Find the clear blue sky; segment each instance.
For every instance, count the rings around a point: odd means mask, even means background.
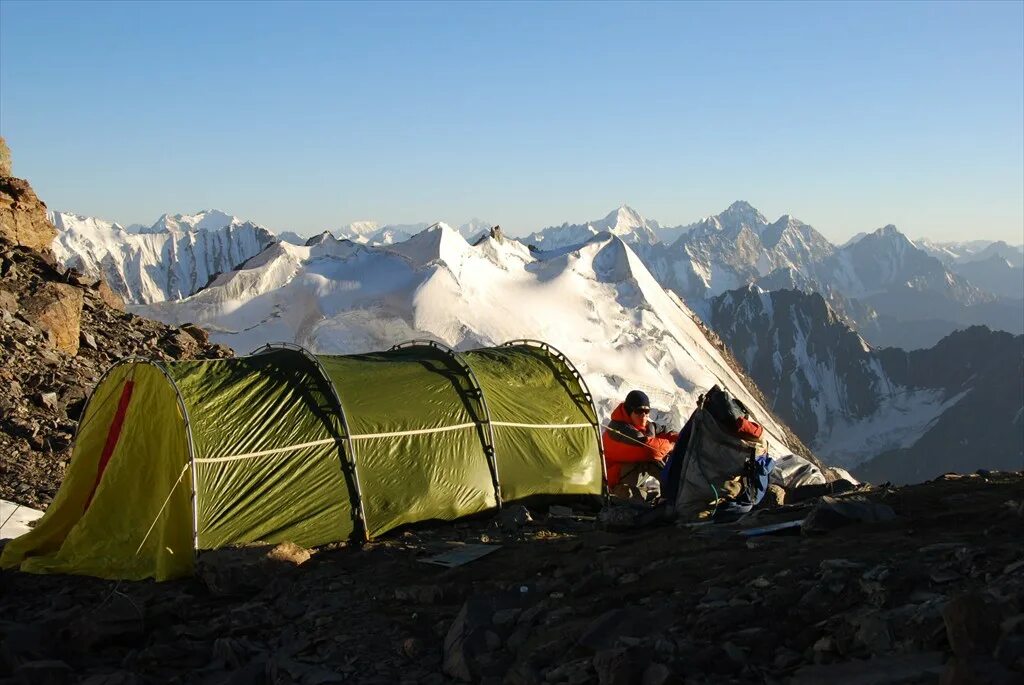
[[[772,219],[789,212],[837,240],[893,222],[912,237],[1024,239],[1024,3],[629,3],[410,3],[27,3],[2,0],[0,4],[0,130],[12,149],[16,174],[29,179],[51,208],[128,222],[151,223],[161,214],[215,207],[274,227],[308,233],[360,219],[401,222],[484,218],[519,234],[555,224],[599,218],[623,202],[668,225],[687,223],[745,198]]]

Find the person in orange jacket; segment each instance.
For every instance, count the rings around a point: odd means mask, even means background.
[[[665,461],[678,439],[678,433],[660,430],[654,423],[649,421],[650,403],[648,396],[640,390],[632,390],[613,412],[610,420],[602,435],[607,471],[608,485],[613,495],[625,497],[636,497],[638,486],[651,478],[658,479]]]

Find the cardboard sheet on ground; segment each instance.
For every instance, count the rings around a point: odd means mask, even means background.
[[[31,530],[29,523],[36,520],[42,516],[44,512],[4,500],[0,500],[0,539],[13,539]]]
[[[448,568],[452,568],[469,563],[500,549],[501,545],[469,544],[461,545],[449,551],[419,560],[425,563],[443,566]]]

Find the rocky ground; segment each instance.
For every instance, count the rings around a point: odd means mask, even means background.
[[[126,313],[122,302],[102,281],[89,282],[76,272],[59,267],[46,253],[18,246],[0,235],[0,433],[0,498],[37,508],[45,508],[56,493],[70,454],[70,446],[86,395],[106,369],[116,361],[132,354],[158,359],[178,359],[229,356],[232,352],[223,346],[211,345],[204,331],[194,327],[174,328]]]
[[[6,573],[0,576],[0,674],[16,682],[157,683],[593,683],[1019,683],[1024,681],[1024,473],[951,476],[903,489],[867,488],[822,501],[818,498],[761,512],[745,526],[811,517],[789,533],[746,538],[734,526],[665,524],[615,532],[585,517],[555,518],[534,510],[534,521],[522,525],[485,519],[400,532],[363,547],[338,546],[309,551],[289,545],[205,553],[196,578],[159,584]],[[501,545],[494,553],[450,570],[423,562],[426,556],[467,543]],[[857,523],[836,511],[838,503],[853,511],[874,511],[877,521]]]

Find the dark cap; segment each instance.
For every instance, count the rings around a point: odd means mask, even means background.
[[[635,411],[640,408],[650,408],[650,402],[647,394],[639,390],[632,390],[627,395],[624,402],[625,409],[629,412]]]

